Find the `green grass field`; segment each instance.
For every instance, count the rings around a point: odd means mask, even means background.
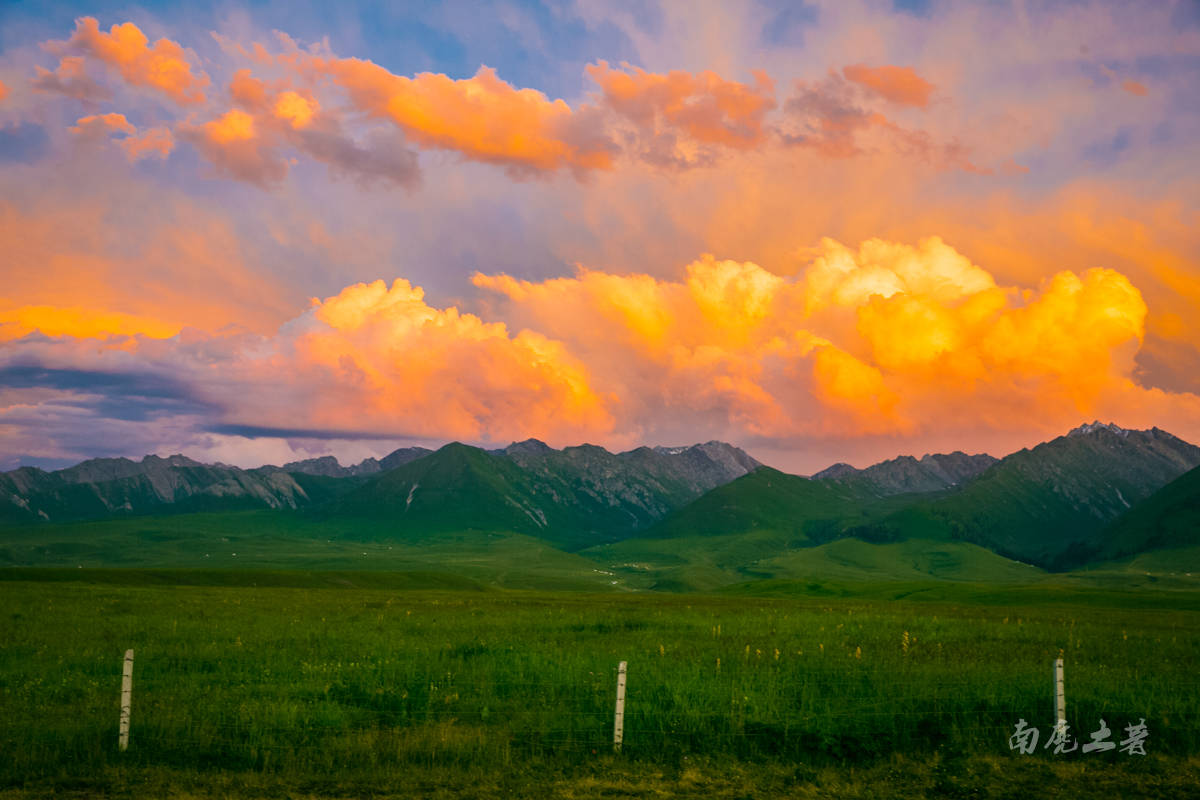
[[[592,560],[556,548],[541,539],[509,532],[478,531],[433,533],[415,539],[380,538],[369,521],[315,519],[295,512],[246,511],[142,517],[6,529],[0,549],[0,567],[137,568],[180,567],[215,571],[280,570],[444,572],[512,589],[604,589],[612,586],[612,577],[604,574]]]
[[[1065,796],[1184,796],[1200,792],[1200,678],[1200,597],[1194,592],[1145,589],[1133,595],[1087,585],[776,581],[736,587],[724,595],[516,592],[431,573],[354,573],[205,570],[0,571],[0,698],[0,797],[108,796],[847,797],[1014,797],[1052,785]],[[1103,717],[1120,740],[1124,726],[1146,718],[1147,757],[1118,753],[1018,754],[1007,740],[1021,717],[1048,733],[1053,714],[1051,663],[1061,652],[1067,664],[1068,720],[1084,742]],[[116,747],[121,655],[135,649],[132,746],[123,754]],[[629,661],[624,750],[616,756],[611,747],[616,665]]]

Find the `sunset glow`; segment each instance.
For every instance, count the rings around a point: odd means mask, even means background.
[[[1200,52],[1200,16],[1182,4],[983,5],[819,2],[802,22],[756,2],[710,11],[666,3],[643,16],[568,4],[553,13],[520,4],[458,14],[396,10],[374,24],[302,4],[287,15],[256,7],[190,14],[114,6],[2,10],[0,54],[0,466],[63,464],[94,456],[177,452],[253,466],[280,455],[383,454],[406,442],[501,444],[534,436],[556,446],[593,442],[613,449],[722,439],[790,472],[960,447],[1000,456],[1096,418],[1200,440],[1200,113],[1194,101]]]

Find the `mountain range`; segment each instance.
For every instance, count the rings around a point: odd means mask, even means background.
[[[1104,548],[1096,540],[1110,523],[1184,473],[1200,464],[1200,448],[1157,428],[1139,431],[1095,423],[1078,427],[1062,437],[1007,455],[953,492],[934,499],[920,501],[856,532],[866,538],[891,541],[919,535],[973,542],[1004,556],[1049,568],[1073,567]]]
[[[178,454],[165,458],[151,455],[138,462],[125,458],[94,459],[53,473],[30,467],[0,474],[0,522],[65,522],[154,513],[251,509],[310,509],[321,515],[372,519],[377,535],[463,529],[527,532],[578,545],[609,539],[646,526],[715,487],[762,466],[738,448],[717,442],[672,448],[641,448],[617,455],[590,444],[556,450],[533,438],[491,452],[454,442],[434,452],[423,448],[402,448],[379,460],[371,459],[343,468],[333,456],[245,470],[223,464],[205,465]]]
[[[413,447],[345,467],[331,456],[251,469],[197,462],[184,456],[94,459],[53,473],[26,467],[0,475],[0,564],[49,563],[95,550],[94,531],[137,530],[142,543],[195,535],[197,551],[218,532],[299,531],[319,542],[364,542],[382,548],[446,547],[440,556],[475,546],[479,560],[491,558],[502,540],[509,558],[536,551],[543,562],[658,588],[712,588],[748,579],[844,573],[870,561],[870,574],[989,575],[1020,576],[1035,567],[1060,571],[1157,550],[1200,548],[1200,448],[1159,429],[1129,430],[1096,422],[1002,458],[958,452],[894,458],[863,469],[837,463],[807,479],[766,467],[735,446],[717,442],[675,448],[643,447],[617,454],[591,444],[555,449],[533,439],[490,451],[453,442],[437,450]],[[62,541],[46,546],[48,530]]]

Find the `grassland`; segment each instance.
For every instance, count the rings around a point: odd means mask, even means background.
[[[278,570],[443,572],[512,589],[604,589],[613,581],[593,561],[559,549],[542,540],[522,534],[499,531],[437,532],[415,538],[383,537],[371,521],[315,519],[304,514],[282,511],[244,511],[137,517],[88,522],[10,528],[4,531],[0,548],[0,567],[138,568],[169,567],[209,570]]]
[[[640,586],[649,582],[653,588],[677,591],[709,591],[750,580],[785,579],[883,580],[888,581],[944,579],[961,581],[1022,582],[1038,581],[1048,576],[1043,570],[1002,557],[976,545],[960,542],[913,539],[895,543],[873,544],[854,538],[840,539],[814,547],[795,546],[775,531],[759,531],[737,535],[651,539],[636,538],[591,548],[582,552],[614,573],[627,585]]]
[[[1136,596],[1068,585],[1023,587],[1003,584],[770,582],[739,587],[726,596],[505,591],[419,573],[378,573],[353,588],[346,572],[75,570],[53,573],[6,572],[0,582],[0,698],[0,798],[61,794],[125,796],[834,797],[1047,796],[1047,782],[1064,796],[1186,796],[1200,791],[1200,693],[1194,667],[1200,661],[1200,597],[1189,591],[1140,591]],[[1150,729],[1146,758],[1119,753],[1017,754],[1007,740],[1020,717],[1040,726],[1045,738],[1052,716],[1050,662],[1062,652],[1067,662],[1068,719],[1084,742],[1102,716],[1115,733],[1144,717]],[[118,753],[115,739],[121,653],[136,650],[131,749]],[[619,756],[610,752],[615,669],[621,659],[630,662],[625,747]]]

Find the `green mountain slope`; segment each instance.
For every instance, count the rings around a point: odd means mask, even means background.
[[[631,539],[583,550],[583,554],[629,585],[645,585],[662,591],[711,591],[750,581],[792,580],[817,581],[933,580],[1006,582],[1039,580],[1046,574],[1042,570],[1004,558],[984,548],[969,543],[913,539],[902,542],[878,544],[846,537],[817,546],[799,546],[774,532],[762,531],[724,536],[698,536],[663,539]]]
[[[677,448],[646,447],[615,454],[597,446],[585,445],[555,450],[534,439],[493,452],[519,464],[535,482],[537,495],[545,502],[563,506],[593,531],[623,536],[648,527],[668,513],[698,498],[705,492],[752,471],[762,465],[737,448],[717,441]]]
[[[1102,559],[1116,558],[1152,550],[1200,547],[1200,466],[1181,476],[1133,507],[1113,523],[1104,533],[1096,548],[1095,557]]]
[[[41,521],[66,521],[144,513],[186,512],[259,508],[295,508],[311,502],[303,488],[286,472],[250,471],[224,465],[206,465],[178,455],[163,458],[151,455],[138,462],[123,458],[89,460],[69,468],[53,472],[24,468],[0,474],[0,523],[18,524]]]
[[[560,525],[565,521],[553,515],[549,517],[536,505],[531,481],[522,469],[508,460],[467,445],[452,443],[429,455],[398,467],[370,480],[339,498],[321,514],[323,518],[358,517],[371,520],[373,536],[412,538],[434,533],[462,530],[505,530],[535,534],[546,533],[552,523]]]
[[[664,451],[645,448],[617,455],[589,444],[557,451],[532,440],[492,452],[456,443],[370,479],[338,499],[321,512],[322,518],[362,518],[372,520],[374,535],[409,538],[453,530],[504,530],[536,536],[569,550],[630,536],[721,482],[758,464],[736,448],[716,443]]]
[[[1077,564],[1095,551],[1098,538],[1107,525],[1125,511],[1200,462],[1200,449],[1156,428],[1148,431],[1130,431],[1097,423],[1084,426],[1044,444],[1007,456],[956,492],[933,502],[923,502],[867,527],[879,540],[932,533],[978,544],[1008,557],[1050,568],[1061,568]]]
[[[1004,558],[984,548],[969,543],[911,539],[901,542],[874,545],[855,538],[844,538],[817,547],[796,550],[754,563],[749,571],[765,579],[914,580],[935,578],[940,580],[1005,582],[1035,580],[1046,574],[1041,569]]]
[[[711,491],[642,532],[641,537],[657,539],[679,537],[716,536],[766,531],[779,535],[796,545],[826,540],[835,535],[845,521],[862,519],[877,498],[863,489],[832,482],[811,480],[764,467]]]
[[[590,444],[555,450],[533,439],[488,452],[456,443],[435,451],[405,447],[378,461],[372,459],[344,468],[331,456],[247,470],[221,465],[204,465],[182,456],[92,460],[53,473],[27,468],[0,474],[0,524],[15,525],[126,517],[149,514],[234,511],[262,508],[311,509],[322,519],[341,517],[371,520],[372,535],[411,537],[456,530],[521,531],[572,549],[630,535],[713,488],[760,466],[739,448],[718,442],[672,448],[643,448],[616,454]]]
[[[713,490],[634,537],[586,549],[581,552],[628,582],[648,581],[653,588],[674,591],[708,591],[752,579],[792,574],[781,559],[795,558],[872,521],[915,501],[913,495],[879,498],[871,487],[828,481],[811,480],[764,467]]]

